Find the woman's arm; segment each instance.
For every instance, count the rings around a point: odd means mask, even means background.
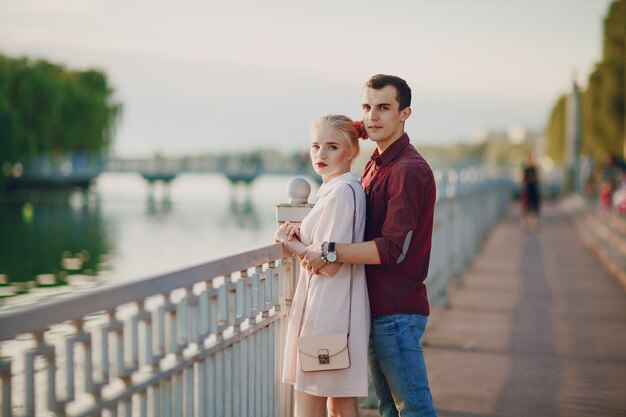
[[[296,256],[301,260],[305,253],[307,246],[299,240],[299,233],[298,228],[286,221],[275,233],[275,239],[280,242],[282,242],[286,250]],[[334,263],[330,264],[325,264],[317,270],[317,273],[329,277],[335,275],[341,266],[341,263]]]
[[[288,251],[292,254],[298,256],[300,259],[303,254],[306,247],[299,239],[300,238],[293,236],[297,234],[295,231],[296,227],[287,221],[282,225],[279,228],[275,233],[275,240],[278,242],[282,242],[284,247]]]

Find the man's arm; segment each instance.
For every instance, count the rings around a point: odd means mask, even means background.
[[[301,262],[306,253],[307,246],[299,240],[299,228],[295,227],[288,222],[285,222],[275,233],[275,238],[277,242],[282,242],[286,250],[299,258]],[[315,273],[331,277],[340,269],[341,265],[340,261],[330,264],[324,264],[322,260],[322,264],[317,270],[316,268]]]
[[[353,244],[341,244],[337,243],[335,246],[338,258],[336,262],[358,264],[366,264],[375,265],[381,263],[377,247],[374,241],[369,241]]]
[[[335,247],[338,256],[337,263],[370,264],[379,264],[381,263],[377,247],[374,241],[369,241],[353,244],[345,244],[337,243]],[[316,272],[326,265],[321,257],[321,249],[319,243],[313,243],[307,247],[302,254],[301,265],[305,268],[310,271]]]
[[[387,210],[380,237],[370,241],[353,244],[336,244],[336,250],[339,262],[348,263],[378,265],[393,265],[402,261],[411,242],[425,203],[425,196],[429,187],[434,187],[434,182],[430,171],[419,170],[412,166],[402,164],[395,167],[393,174],[393,179],[390,183],[387,194]],[[301,262],[302,266],[310,271],[316,271],[324,265],[320,252],[320,242],[315,242],[307,247]],[[434,204],[434,195],[431,203]],[[398,219],[403,219],[401,223]]]

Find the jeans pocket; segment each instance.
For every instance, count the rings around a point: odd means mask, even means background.
[[[429,317],[416,314],[411,314],[406,316],[412,328],[416,328],[417,329],[423,334],[427,324],[428,318]]]
[[[423,350],[421,340],[424,334],[428,318],[425,316],[415,314],[407,315],[407,320],[410,326],[409,328],[416,348],[421,351]]]

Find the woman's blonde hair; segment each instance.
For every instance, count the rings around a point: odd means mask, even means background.
[[[360,151],[359,138],[363,137],[363,128],[359,129],[356,122],[344,115],[326,115],[320,117],[314,121],[311,127],[311,132],[313,132],[321,126],[328,126],[333,128],[336,130],[345,138],[348,145],[354,156],[358,155],[359,151]]]

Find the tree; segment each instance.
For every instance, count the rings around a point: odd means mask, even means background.
[[[626,0],[619,0],[612,3],[605,21],[604,30],[603,58],[599,68],[601,75],[599,107],[602,111],[596,112],[597,123],[601,124],[601,139],[607,151],[613,152],[622,155],[624,148],[625,89],[625,69],[626,13]]]
[[[565,159],[566,142],[565,137],[565,120],[567,99],[566,95],[561,95],[554,106],[552,110],[546,131],[546,153],[555,163],[562,164]]]
[[[26,58],[12,58],[0,56],[0,164],[7,162],[13,163],[40,155],[60,155],[81,152],[105,152],[112,143],[117,122],[121,113],[121,105],[113,100],[114,90],[109,86],[105,73],[94,69],[82,71],[69,70],[62,66],[42,60],[33,61]]]
[[[604,139],[605,137],[604,126],[602,122],[603,100],[603,95],[602,80],[603,72],[598,63],[590,76],[588,86],[582,97],[582,129],[583,129],[581,149],[583,153],[591,155],[596,160],[603,160],[607,151],[611,153],[619,153],[619,146],[608,150]]]
[[[591,154],[596,161],[604,161],[606,154],[621,155],[626,151],[626,134],[625,130],[626,118],[626,72],[625,68],[626,56],[626,0],[614,0],[611,4],[604,22],[603,49],[602,60],[595,66],[594,70],[589,76],[587,89],[583,92],[582,103],[582,152]],[[565,153],[565,96],[561,96],[553,108],[547,128],[547,152],[557,162],[563,162]]]

